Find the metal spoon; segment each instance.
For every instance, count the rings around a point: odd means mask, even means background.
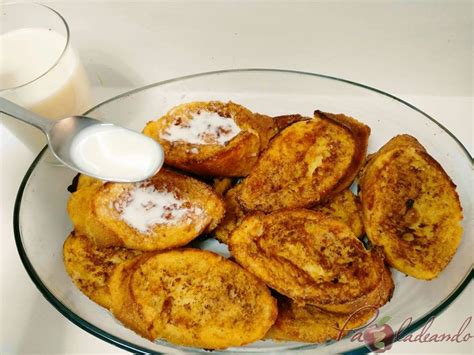
[[[85,129],[95,125],[109,126],[119,128],[118,126],[102,122],[96,119],[84,116],[73,116],[58,120],[52,120],[45,118],[25,109],[10,101],[0,97],[0,112],[29,124],[41,130],[47,137],[49,148],[54,155],[61,163],[70,168],[84,174],[103,180],[121,182],[130,182],[141,181],[154,175],[162,167],[164,160],[164,154],[161,145],[150,138],[137,132],[122,127],[121,128],[152,142],[157,146],[153,146],[155,153],[162,156],[156,158],[154,165],[147,176],[136,178],[125,178],[122,176],[102,176],[93,171],[87,171],[82,167],[78,166],[71,155],[71,145],[77,135]],[[123,142],[125,146],[128,142]]]

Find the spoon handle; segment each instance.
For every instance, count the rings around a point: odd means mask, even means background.
[[[34,113],[6,99],[0,97],[0,112],[15,118],[31,125],[35,127],[41,129],[47,136],[54,123],[54,121],[49,120]]]

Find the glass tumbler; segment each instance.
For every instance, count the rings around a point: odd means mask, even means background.
[[[73,115],[79,115],[86,111],[91,105],[90,86],[84,69],[77,54],[72,47],[69,27],[64,18],[56,11],[44,5],[32,3],[0,4],[0,96],[10,100],[49,119],[59,119]],[[8,129],[35,154],[46,144],[46,139],[41,132],[6,115],[1,114],[0,124]]]

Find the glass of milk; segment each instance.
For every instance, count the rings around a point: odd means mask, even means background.
[[[81,62],[72,47],[69,28],[63,17],[53,9],[43,5],[32,3],[16,3],[12,4],[0,4],[0,96],[10,100],[45,117],[52,119],[58,119],[84,113],[91,105],[90,89],[88,80]],[[0,114],[0,124],[6,127],[29,148],[32,152],[36,153],[44,147],[46,140],[41,132],[6,115]]]

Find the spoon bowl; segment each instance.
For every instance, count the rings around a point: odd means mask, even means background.
[[[47,138],[49,147],[54,156],[64,165],[79,172],[98,179],[117,182],[135,182],[144,180],[156,174],[161,168],[164,162],[164,152],[160,144],[154,140],[138,132],[109,123],[105,123],[96,119],[84,116],[73,116],[58,120],[49,120],[23,108],[6,99],[0,98],[0,111],[31,125],[43,131]]]
[[[63,164],[76,170],[75,164],[71,158],[70,154],[72,142],[79,132],[90,126],[104,124],[101,121],[84,116],[72,116],[57,121],[53,121],[53,124],[48,132],[46,133],[50,149],[57,159],[61,161]]]

